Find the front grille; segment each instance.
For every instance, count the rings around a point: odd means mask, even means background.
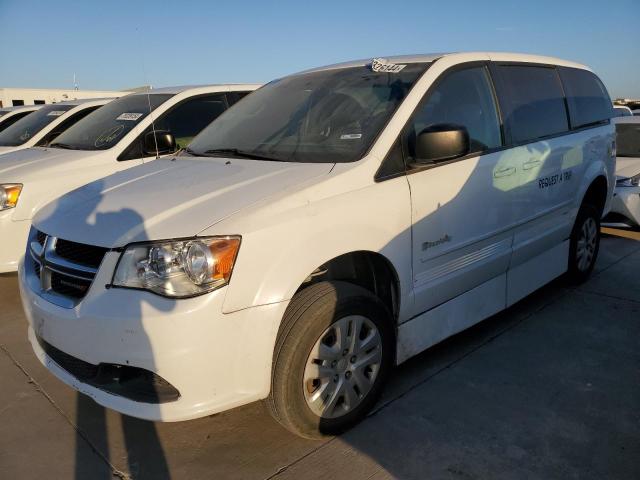
[[[41,267],[39,263],[35,263],[34,261],[34,270],[37,277],[40,278],[41,272]]]
[[[79,299],[83,298],[91,285],[92,280],[88,280],[76,278],[63,274],[53,271],[55,272],[51,272],[51,290],[52,290],[61,295]]]
[[[91,267],[98,268],[105,254],[108,249],[106,248],[83,244],[78,243],[58,238],[55,247],[55,252],[61,257],[72,262]]]
[[[71,309],[87,294],[104,256],[109,249],[75,242],[50,236],[43,232],[34,230],[31,235],[28,250],[28,255],[31,259],[31,266],[34,279],[32,286],[43,294],[54,303]]]

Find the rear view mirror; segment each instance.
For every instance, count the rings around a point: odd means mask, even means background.
[[[421,131],[415,139],[415,146],[414,146],[415,158],[414,163],[429,163],[450,160],[465,155],[469,153],[470,147],[469,135],[467,129],[462,126],[451,124],[435,124]]]
[[[172,133],[165,130],[155,130],[145,134],[144,139],[144,153],[148,155],[162,155],[172,153],[176,151],[176,142]]]

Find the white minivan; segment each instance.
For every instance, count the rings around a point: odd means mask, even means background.
[[[95,110],[113,100],[113,98],[105,98],[101,99],[80,99],[42,106],[37,111],[23,117],[0,132],[0,155],[9,153],[37,146],[46,146],[61,133]],[[7,157],[0,156],[0,161]]]
[[[142,93],[131,94],[114,101],[83,119],[47,143],[47,147],[32,148],[0,156],[0,237],[3,241],[0,251],[0,272],[16,271],[19,259],[23,254],[31,220],[38,208],[63,194],[91,181],[165,155],[174,153],[188,144],[192,138],[215,119],[232,104],[255,89],[258,85],[209,85],[211,86],[169,87]]]
[[[565,272],[576,282],[588,278],[598,253],[600,217],[608,211],[614,184],[615,144],[611,101],[601,81],[585,66],[555,58],[505,53],[457,53],[356,61],[316,69],[274,80],[227,111],[215,123],[202,131],[182,154],[95,181],[45,206],[36,216],[20,271],[20,289],[29,324],[29,339],[38,358],[60,379],[109,408],[140,418],[170,422],[204,416],[263,398],[280,424],[300,435],[310,437],[339,433],[359,421],[374,404],[393,366],[512,304]]]

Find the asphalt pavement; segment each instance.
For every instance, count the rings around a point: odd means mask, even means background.
[[[26,340],[26,322],[20,305],[16,275],[0,275],[0,479],[301,479],[343,479],[429,478],[640,479],[640,241],[640,234],[606,229],[595,274],[587,283],[575,289],[558,279],[511,308],[417,356],[397,369],[376,410],[359,426],[342,436],[321,441],[302,440],[278,426],[259,402],[202,419],[177,423],[154,423],[133,419],[103,408],[61,383],[39,364]]]

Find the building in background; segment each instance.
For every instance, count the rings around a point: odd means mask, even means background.
[[[0,108],[5,107],[56,103],[64,101],[88,98],[102,98],[119,97],[131,92],[129,91],[110,91],[88,90],[62,89],[40,89],[18,88],[0,88]]]

